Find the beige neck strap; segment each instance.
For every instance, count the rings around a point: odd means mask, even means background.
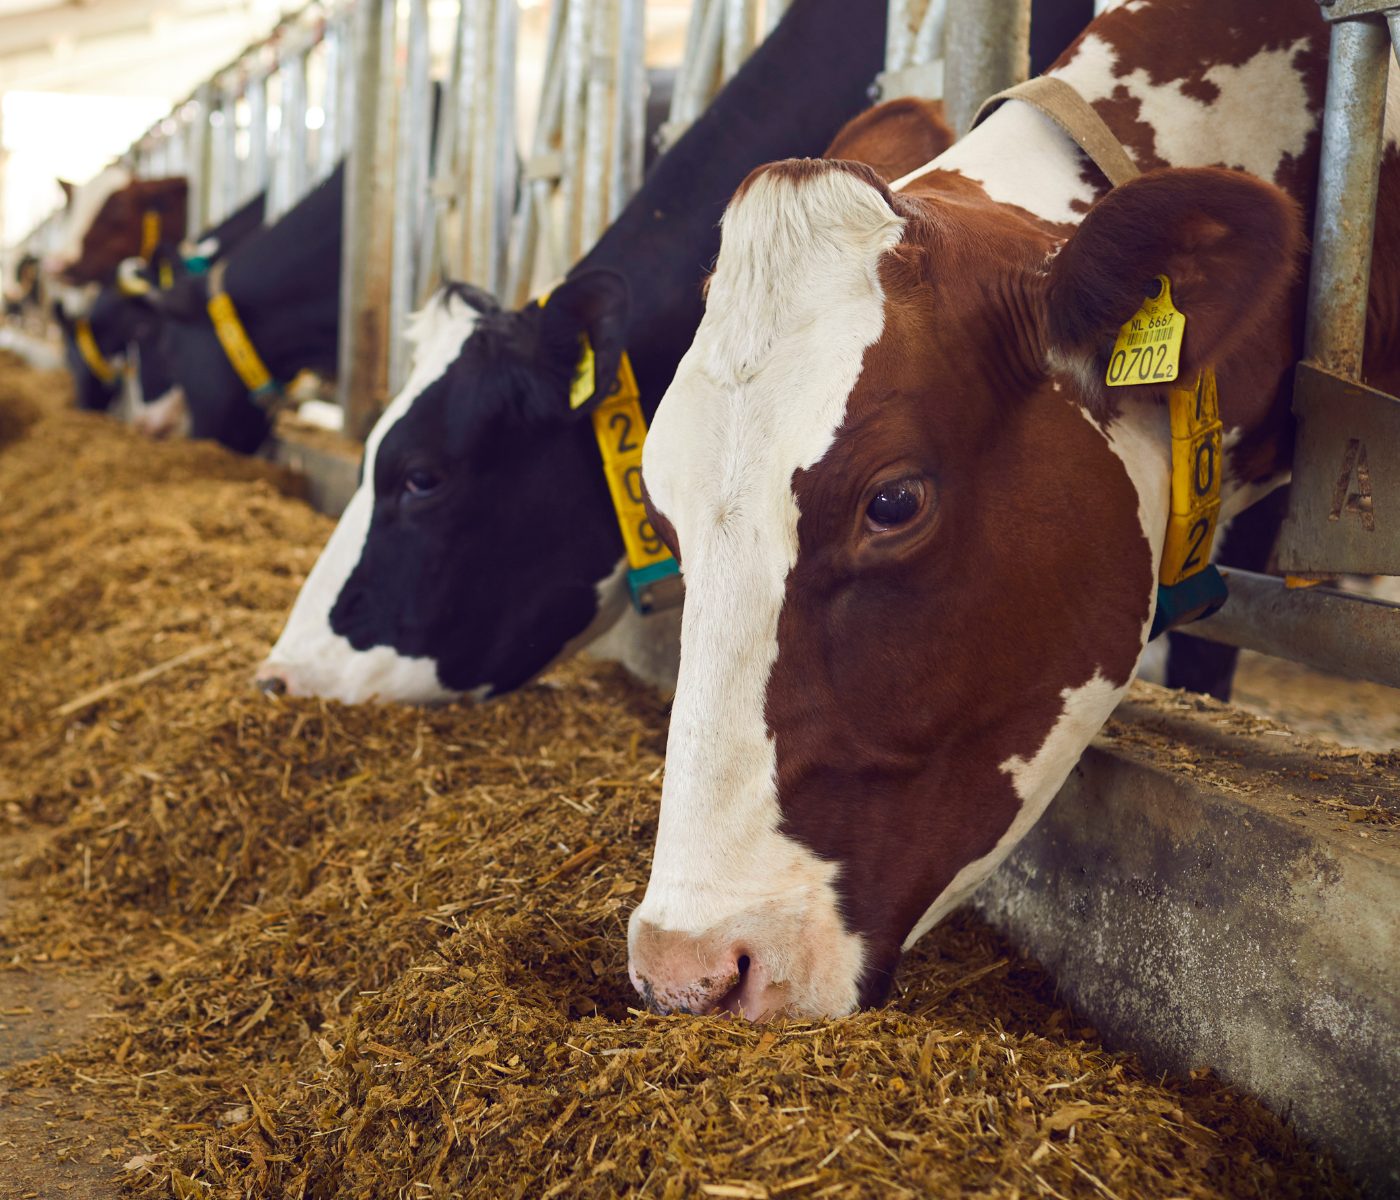
[[[1141,173],[1112,131],[1096,111],[1071,85],[1057,78],[1042,75],[990,96],[980,107],[974,119],[974,127],[1004,101],[1013,99],[1029,104],[1057,124],[1085,153],[1115,188]]]

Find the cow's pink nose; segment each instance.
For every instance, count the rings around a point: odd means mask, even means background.
[[[710,937],[659,928],[645,921],[637,921],[633,930],[629,970],[632,983],[651,1010],[664,1014],[675,1013],[707,1014],[723,1012],[760,1022],[783,1010],[786,990],[770,978],[762,961],[743,946]]]

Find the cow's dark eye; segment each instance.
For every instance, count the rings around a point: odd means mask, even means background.
[[[423,496],[431,493],[437,489],[441,481],[439,476],[428,468],[411,468],[404,476],[404,485],[405,491],[412,495]]]
[[[876,532],[900,526],[912,520],[920,511],[923,505],[925,492],[924,485],[919,479],[905,479],[882,484],[868,504],[866,511],[867,528]]]

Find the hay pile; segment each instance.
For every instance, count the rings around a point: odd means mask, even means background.
[[[1052,983],[981,925],[962,917],[925,939],[888,1008],[837,1023],[756,1028],[730,1021],[639,1015],[625,975],[624,920],[645,884],[664,747],[665,706],[612,668],[571,664],[518,696],[484,708],[366,709],[262,698],[247,683],[330,526],[292,499],[275,470],[203,447],[147,445],[104,422],[53,408],[0,453],[0,573],[12,602],[0,608],[7,700],[0,726],[0,834],[46,828],[50,836],[24,869],[32,899],[0,917],[0,960],[78,962],[103,971],[116,1017],[79,1046],[0,1076],[12,1095],[59,1084],[98,1121],[131,1194],[154,1197],[904,1196],[1293,1197],[1353,1194],[1336,1168],[1260,1105],[1202,1072],[1188,1080],[1154,1081],[1055,1002]],[[30,381],[10,365],[0,365],[0,412]]]

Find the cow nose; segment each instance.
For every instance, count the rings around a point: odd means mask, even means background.
[[[634,923],[629,969],[632,983],[652,1011],[664,1014],[679,1013],[702,1014],[726,1013],[759,1022],[778,1014],[784,1006],[784,988],[771,979],[762,960],[745,946],[705,935],[697,936],[681,931],[661,929],[641,919]]]
[[[274,665],[264,664],[258,671],[255,677],[255,685],[266,695],[280,696],[288,694],[289,689],[289,678],[285,669]]]

